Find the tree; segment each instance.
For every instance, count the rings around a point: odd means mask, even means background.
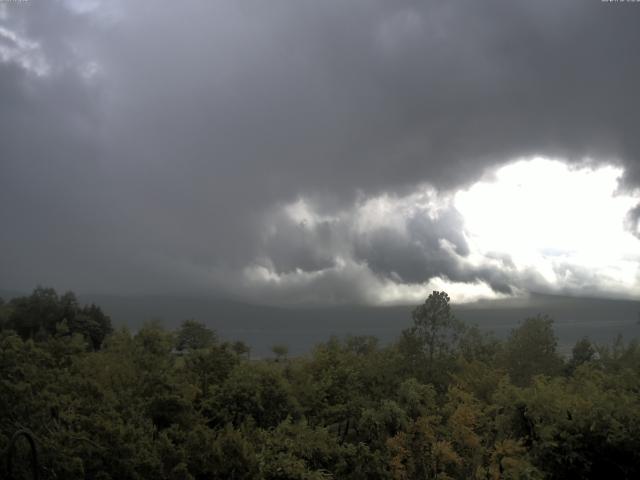
[[[406,431],[400,432],[388,440],[387,444],[392,457],[390,463],[393,478],[397,480],[409,480],[426,478],[443,479],[455,478],[452,474],[463,461],[455,451],[452,444],[439,433],[438,417],[428,416],[419,418],[410,424]]]
[[[363,335],[359,336],[348,336],[345,341],[345,346],[347,350],[360,355],[366,355],[371,353],[375,351],[378,347],[378,340],[376,337],[367,335],[368,336]]]
[[[287,346],[285,345],[277,344],[279,345],[274,345],[271,350],[276,356],[276,361],[280,361],[287,358],[287,357],[289,350]]]
[[[67,335],[80,334],[85,337],[90,347],[95,350],[99,349],[107,335],[112,332],[111,318],[97,306],[93,304],[81,308],[74,292],[67,292],[59,296],[53,288],[46,288],[38,286],[30,296],[14,298],[10,304],[10,313],[7,326],[13,329],[26,339],[44,340],[53,335],[60,333],[59,324],[65,323],[68,330]]]
[[[253,364],[245,362],[236,366],[227,379],[218,390],[216,400],[222,414],[222,424],[230,422],[237,426],[252,418],[260,428],[275,427],[287,417],[296,413],[295,399],[291,396],[289,387],[279,369],[271,364]]]
[[[202,349],[210,347],[217,342],[217,336],[215,332],[207,327],[204,323],[197,321],[193,319],[189,319],[182,322],[181,326],[177,332],[176,341],[176,349],[180,351],[185,351]]]
[[[9,327],[16,331],[21,337],[25,339],[29,338],[33,339],[39,330],[50,334],[54,333],[56,324],[64,318],[60,306],[59,297],[54,289],[39,286],[35,288],[30,296],[18,297],[11,300],[12,311],[9,320]]]
[[[137,353],[159,357],[165,357],[170,353],[174,339],[172,333],[165,330],[161,323],[156,320],[145,321],[142,327],[138,331],[133,338]]]
[[[69,329],[71,334],[76,333],[82,334],[90,344],[95,351],[99,349],[107,336],[113,331],[110,318],[97,306],[92,304],[76,310],[75,314],[68,321]]]
[[[0,331],[0,456],[7,451],[13,431],[28,428],[37,439],[41,477],[45,480],[60,478],[189,480],[209,478],[278,480],[375,479],[517,479],[640,478],[640,342],[618,340],[608,348],[585,340],[578,341],[565,371],[557,351],[552,322],[547,316],[527,319],[504,341],[485,336],[476,329],[466,329],[462,337],[448,307],[447,295],[436,292],[415,313],[415,327],[406,331],[400,344],[384,346],[371,337],[334,338],[316,347],[311,354],[280,365],[269,359],[250,362],[239,359],[247,345],[220,343],[197,349],[202,335],[185,335],[188,355],[175,355],[176,335],[149,321],[133,337],[124,327],[100,341],[109,320],[96,306],[81,307],[72,292],[59,296],[49,289],[42,289],[0,309],[8,320],[18,310],[23,337],[11,327]],[[17,448],[13,470],[16,478],[28,478],[27,460]],[[406,370],[406,352],[411,352],[419,369]],[[10,478],[5,462],[0,462],[0,478]],[[196,322],[184,331],[197,332],[207,328]],[[425,379],[420,376],[432,357],[432,366]],[[95,343],[95,349],[86,349],[86,338]],[[287,348],[273,350],[282,359]]]
[[[556,350],[557,341],[553,328],[553,320],[544,314],[526,319],[520,326],[512,331],[505,347],[505,366],[511,378],[512,382],[518,385],[527,385],[533,376],[541,374],[550,376],[558,374],[562,370],[563,362]]]
[[[9,310],[9,306],[0,296],[0,331],[1,331],[6,328],[7,328],[10,314]]]
[[[433,291],[424,303],[413,309],[412,316],[414,323],[412,327],[403,331],[397,347],[405,360],[406,371],[411,374],[435,383],[445,383],[447,375],[446,371],[452,366],[451,358],[458,345],[460,337],[464,330],[464,325],[455,318],[451,310],[450,299],[446,292]],[[438,362],[438,367],[434,366]]]
[[[245,354],[247,355],[247,358],[249,358],[251,349],[250,348],[245,342],[238,340],[233,343],[231,347],[234,352],[236,355],[241,356]]]
[[[227,344],[210,346],[208,350],[199,350],[193,352],[185,358],[185,368],[197,378],[203,397],[207,397],[209,393],[209,389],[210,385],[217,385],[225,380],[238,362],[237,357],[228,350]]]
[[[575,369],[581,365],[591,361],[596,357],[596,350],[591,342],[588,338],[582,338],[581,340],[577,341],[572,350],[572,355],[567,364],[567,372],[571,375],[575,370]]]
[[[412,317],[414,321],[413,331],[421,342],[431,363],[435,356],[441,354],[448,352],[457,341],[459,336],[463,329],[461,324],[455,318],[451,310],[450,299],[447,293],[443,291],[442,292],[434,291],[423,304],[415,308],[412,313]]]

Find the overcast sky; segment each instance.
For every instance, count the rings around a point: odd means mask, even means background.
[[[0,4],[0,289],[29,290],[39,283],[82,293],[157,293],[230,295],[260,303],[415,303],[435,288],[445,288],[458,301],[540,292],[640,298],[640,59],[640,2],[548,1],[229,0],[223,1],[27,0]]]

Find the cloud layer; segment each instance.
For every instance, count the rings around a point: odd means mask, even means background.
[[[250,287],[289,302],[329,299],[338,302],[352,300],[373,303],[393,303],[418,299],[436,285],[457,292],[457,301],[522,293],[528,291],[582,295],[633,297],[640,295],[640,239],[624,228],[625,218],[640,199],[640,194],[616,194],[622,169],[610,167],[591,167],[573,168],[558,160],[528,158],[503,166],[491,176],[455,193],[439,193],[427,184],[419,185],[414,193],[361,198],[348,208],[328,213],[319,213],[311,201],[301,198],[267,217],[272,221],[263,228],[262,247],[254,262],[244,273]]]
[[[613,164],[625,169],[620,186],[628,192],[640,185],[638,126],[640,69],[634,47],[640,43],[640,6],[594,2],[389,2],[384,0],[268,2],[187,1],[159,6],[158,2],[34,1],[0,5],[0,127],[3,134],[0,152],[0,287],[29,289],[37,282],[88,292],[202,292],[219,291],[262,301],[374,302],[409,300],[431,282],[447,282],[469,295],[495,295],[544,286],[533,266],[515,280],[508,252],[501,252],[490,262],[470,262],[475,252],[451,196],[513,159],[531,155]],[[640,211],[631,206],[626,225],[633,231]],[[592,290],[600,291],[602,274],[585,267],[594,277]],[[292,219],[306,210],[310,216],[304,229]],[[383,214],[366,213],[380,207],[376,202],[388,203]]]

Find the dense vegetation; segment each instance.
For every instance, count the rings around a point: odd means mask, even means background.
[[[178,331],[168,331],[152,321],[134,334],[125,329],[112,331],[109,319],[97,306],[80,307],[73,294],[58,295],[51,289],[36,289],[32,295],[0,305],[0,453],[6,448],[13,431],[30,428],[39,443],[41,478],[82,479],[517,479],[640,478],[640,348],[636,342],[597,346],[585,339],[577,343],[569,359],[558,355],[551,319],[542,316],[524,320],[504,342],[457,322],[451,313],[448,295],[436,291],[413,312],[414,325],[392,345],[380,346],[374,337],[335,338],[317,346],[309,356],[288,359],[286,345],[275,346],[273,360],[252,360],[247,344],[221,342],[215,333],[195,320],[186,321]],[[25,445],[21,442],[15,471],[28,477]]]

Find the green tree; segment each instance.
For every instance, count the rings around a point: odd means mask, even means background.
[[[50,334],[55,332],[56,324],[64,319],[64,311],[62,311],[58,295],[54,289],[39,286],[35,288],[30,296],[18,297],[11,300],[11,315],[9,319],[9,327],[16,331],[21,337],[25,339],[29,338],[33,339],[39,331]]]
[[[274,345],[271,349],[274,354],[276,357],[276,361],[280,361],[287,358],[287,357],[289,350],[287,346],[286,345],[278,344],[279,345]]]
[[[527,385],[534,375],[556,375],[560,373],[564,362],[557,352],[557,340],[553,328],[553,320],[547,316],[539,315],[538,316],[526,319],[519,327],[513,330],[505,346],[505,366],[513,382],[518,385]]]
[[[10,315],[10,311],[9,306],[0,296],[0,331],[4,330],[4,329],[8,328],[8,324]]]
[[[377,338],[373,336],[348,336],[345,341],[345,345],[346,349],[354,353],[361,355],[365,355],[373,353],[378,347],[379,342]]]
[[[247,358],[250,358],[250,354],[251,348],[244,342],[239,340],[234,342],[233,343],[231,348],[238,356],[247,355]]]
[[[463,325],[457,321],[452,312],[450,304],[450,298],[446,292],[433,291],[423,304],[416,307],[412,313],[414,324],[411,330],[417,337],[420,341],[430,362],[437,356],[449,352],[454,346],[463,330]]]
[[[583,338],[577,341],[572,350],[572,354],[567,364],[567,372],[571,374],[580,366],[595,359],[597,353],[595,348],[588,338]]]
[[[112,332],[111,319],[97,306],[93,304],[88,306],[80,307],[78,300],[73,292],[67,292],[60,297],[53,288],[36,287],[30,296],[13,298],[10,304],[10,313],[7,326],[13,329],[26,339],[45,340],[49,337],[60,333],[59,324],[66,323],[67,335],[81,334],[87,341],[89,346],[95,350],[100,348],[105,338]]]
[[[195,351],[186,356],[185,361],[185,369],[197,379],[197,382],[203,397],[208,397],[211,385],[217,385],[223,382],[229,375],[238,362],[237,357],[230,352],[226,344],[213,346],[208,349]]]
[[[138,350],[152,355],[163,356],[170,353],[174,342],[173,334],[163,327],[160,321],[152,320],[144,323],[142,327],[138,331],[133,338],[136,346]]]
[[[94,350],[100,349],[107,336],[113,331],[110,318],[97,306],[93,304],[77,309],[75,313],[67,320],[70,333],[78,333],[84,336]]]
[[[397,346],[404,358],[406,373],[421,379],[438,385],[443,390],[453,363],[453,358],[458,348],[460,338],[464,330],[464,325],[455,318],[451,309],[449,296],[444,292],[435,291],[421,304],[412,311],[413,327],[403,331]]]
[[[227,379],[218,390],[214,400],[219,416],[223,423],[231,422],[237,426],[249,420],[255,421],[256,425],[263,428],[275,427],[290,415],[297,415],[297,408],[295,400],[292,396],[288,385],[277,367],[267,364],[253,364],[244,362],[236,366]]]
[[[215,332],[207,327],[204,323],[197,321],[193,319],[189,319],[182,322],[182,323],[176,334],[176,349],[180,351],[185,351],[203,349],[207,348],[213,345],[217,342],[217,336]]]

